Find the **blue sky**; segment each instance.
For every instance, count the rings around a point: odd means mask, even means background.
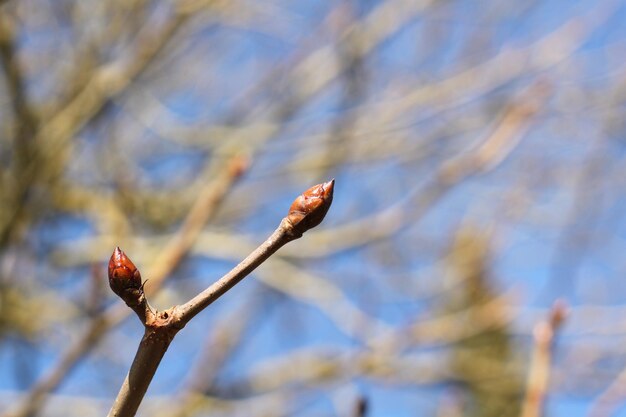
[[[460,0],[425,8],[362,58],[360,90],[351,97],[341,76],[307,99],[298,97],[334,64],[327,61],[303,82],[294,75],[314,50],[337,50],[336,40],[351,23],[334,2],[275,2],[248,6],[251,15],[198,13],[172,41],[177,46],[137,79],[125,93],[111,99],[100,119],[91,120],[79,132],[63,177],[107,196],[120,176],[147,192],[171,194],[172,205],[189,183],[203,180],[207,161],[219,161],[234,148],[251,157],[251,166],[204,231],[229,234],[258,245],[281,220],[294,197],[309,186],[333,177],[337,180],[334,205],[312,242],[320,250],[333,246],[322,235],[371,216],[374,228],[379,214],[396,207],[408,221],[387,237],[329,252],[330,256],[306,257],[307,241],[292,243],[283,258],[343,293],[343,299],[322,303],[292,296],[271,286],[262,272],[252,275],[195,319],[177,336],[147,394],[166,397],[183,387],[212,327],[250,313],[246,335],[215,380],[227,386],[246,379],[268,360],[285,357],[297,350],[321,349],[350,368],[344,375],[304,391],[294,416],[340,415],[359,394],[368,397],[371,416],[433,416],[458,392],[451,378],[415,384],[349,372],[359,351],[369,349],[338,323],[338,316],[354,307],[392,327],[437,316],[445,305],[446,253],[458,227],[468,224],[492,233],[489,283],[494,293],[512,291],[521,312],[511,323],[515,354],[528,361],[532,325],[557,297],[565,298],[573,311],[555,351],[555,386],[546,405],[550,416],[585,416],[626,364],[620,348],[623,332],[610,330],[613,311],[626,301],[621,282],[625,227],[623,212],[624,100],[626,5],[621,1],[474,2]],[[104,238],[119,232],[85,212],[69,213],[50,208],[29,228],[22,258],[36,288],[59,292],[68,303],[80,303],[93,262],[103,265],[110,253]],[[134,355],[142,326],[133,319],[113,331],[65,380],[57,394],[97,399],[104,404],[113,397]],[[27,345],[7,336],[0,343],[0,399],[21,390],[52,366],[85,324],[85,318],[70,312],[70,323],[53,323]],[[512,105],[527,104],[529,90],[542,83],[549,91],[529,126],[499,164],[451,186],[436,188],[442,167],[479,149]],[[180,303],[218,278],[240,258],[227,243],[198,246],[173,273],[157,304],[160,308]],[[28,86],[34,101],[46,96],[56,80],[33,57],[38,51],[62,53],[70,28],[33,18],[19,43],[33,68]],[[155,226],[128,209],[129,220],[141,241],[119,234],[119,246],[134,248],[139,269],[148,270],[155,250],[180,224],[176,221]],[[425,344],[408,352],[408,362],[438,369],[451,349]],[[349,2],[353,19],[373,16],[386,2]],[[587,347],[600,354],[577,371],[571,367]],[[343,122],[355,133],[342,151],[336,130]],[[318,155],[343,156],[339,163],[318,167]],[[228,133],[230,128],[243,129],[256,127],[248,139]],[[598,323],[575,314],[601,308]],[[357,317],[346,313],[344,326],[357,332]],[[406,104],[404,113],[386,117],[386,111]],[[445,190],[421,211],[432,190]],[[280,128],[263,140],[264,129],[279,122]],[[614,403],[617,415],[626,415],[621,398]],[[116,59],[119,49],[113,48],[100,60]],[[29,366],[16,364],[31,350]],[[454,82],[473,70],[477,78]],[[168,6],[159,3],[154,10],[167,14]],[[77,262],[66,261],[75,250]],[[302,159],[301,170],[290,166]]]

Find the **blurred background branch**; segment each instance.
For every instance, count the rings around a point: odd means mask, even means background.
[[[133,357],[137,329],[125,309],[98,288],[106,259],[117,244],[126,249],[143,272],[151,303],[158,307],[180,303],[210,284],[248,253],[283,215],[282,209],[306,186],[337,177],[337,196],[332,212],[317,231],[285,248],[181,333],[170,348],[172,361],[157,373],[142,409],[143,415],[270,415],[519,416],[531,402],[523,396],[533,379],[543,399],[530,415],[583,415],[590,406],[594,416],[612,415],[623,405],[626,325],[617,319],[626,313],[622,286],[624,239],[623,178],[626,84],[625,5],[620,0],[522,2],[414,1],[265,2],[204,0],[12,0],[0,1],[0,310],[0,416],[104,415]],[[533,329],[549,315],[555,298],[566,297],[570,313],[554,350],[540,344]],[[549,374],[527,375],[527,368],[547,370]]]

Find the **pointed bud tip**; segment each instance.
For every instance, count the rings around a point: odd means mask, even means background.
[[[109,268],[122,266],[122,265],[130,263],[134,268],[134,265],[127,256],[124,251],[121,250],[119,246],[116,246],[110,258],[109,264]]]
[[[116,246],[111,256],[111,260],[117,260],[125,256],[124,252],[121,250],[119,246]]]
[[[335,179],[334,178],[329,181],[322,184],[322,188],[324,189],[324,194],[325,198],[332,197],[334,190]]]

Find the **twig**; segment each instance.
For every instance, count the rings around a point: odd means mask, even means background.
[[[162,358],[178,330],[176,327],[171,326],[170,316],[166,311],[157,316],[158,319],[153,326],[146,326],[145,332],[130,370],[124,382],[108,416],[134,416],[152,379],[159,365]]]
[[[145,326],[145,332],[130,370],[109,413],[109,417],[130,417],[134,416],[161,361],[176,333],[201,311],[239,282],[280,248],[291,241],[300,238],[307,230],[316,226],[322,221],[332,202],[334,184],[334,180],[310,188],[297,198],[291,206],[288,216],[284,218],[271,236],[233,269],[205,290],[181,306],[175,306],[162,312],[153,312],[145,299],[140,275],[134,264],[117,247],[109,264],[109,282],[112,290],[122,298],[137,314]]]
[[[313,239],[324,244],[319,246],[325,248],[314,255],[321,256],[365,245],[375,241],[379,241],[403,229],[406,225],[417,222],[449,192],[464,181],[476,175],[488,173],[494,169],[513,152],[528,131],[531,120],[539,114],[551,93],[550,86],[538,80],[509,104],[486,137],[481,142],[480,146],[444,163],[430,181],[407,192],[403,199],[379,212],[363,217],[341,226],[315,233]]]
[[[14,177],[20,179],[12,196],[7,195],[5,191],[0,194],[5,204],[6,215],[0,217],[0,246],[4,247],[10,240],[18,227],[20,216],[24,211],[28,190],[32,182],[23,175],[26,168],[29,164],[38,165],[33,145],[34,134],[38,124],[37,118],[28,97],[24,72],[18,58],[17,41],[18,36],[15,19],[4,10],[0,10],[0,61],[4,74],[8,93],[12,107],[13,117],[12,121],[14,149],[14,164],[12,168]]]
[[[146,325],[146,330],[128,375],[108,416],[134,416],[157,369],[160,362],[176,333],[181,329],[196,315],[240,281],[282,246],[295,238],[287,223],[284,219],[278,228],[267,240],[231,271],[201,293],[183,305],[157,314],[151,317],[149,313],[145,321],[153,321],[151,325]]]
[[[552,353],[555,343],[555,335],[561,326],[567,315],[567,308],[564,302],[557,300],[554,304],[549,314],[548,318],[538,323],[534,329],[534,345],[530,368],[527,383],[526,393],[521,414],[521,417],[539,417],[543,415],[544,405],[550,377],[550,371],[552,360]]]

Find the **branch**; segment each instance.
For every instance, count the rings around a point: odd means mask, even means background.
[[[130,259],[117,247],[114,252],[109,263],[109,282],[112,290],[126,302],[136,313],[145,327],[145,332],[130,370],[109,413],[109,417],[130,417],[134,416],[161,361],[176,333],[201,311],[224,294],[288,242],[299,238],[308,230],[320,224],[332,203],[334,180],[314,186],[298,197],[291,206],[288,216],[284,218],[270,237],[233,269],[208,288],[181,306],[175,306],[162,312],[154,311],[147,303],[141,281],[141,275]]]
[[[334,184],[334,180],[314,186],[298,197],[291,206],[289,215],[282,220],[279,226],[270,237],[239,264],[211,286],[183,305],[178,308],[179,320],[183,325],[239,282],[280,248],[290,241],[300,238],[304,232],[320,224],[327,212],[332,202]]]
[[[39,165],[33,141],[35,130],[37,129],[38,121],[33,108],[28,97],[25,79],[27,75],[19,61],[17,46],[17,40],[18,36],[15,19],[4,10],[0,10],[0,65],[4,73],[7,92],[13,113],[11,138],[13,142],[13,164],[8,164],[6,172],[2,172],[2,182],[0,186],[0,197],[4,203],[3,213],[0,217],[0,246],[5,246],[13,236],[19,224],[20,214],[24,212],[26,204],[28,190],[31,185],[31,181],[23,175],[28,164]],[[11,186],[5,181],[8,174],[16,179],[15,184]]]
[[[541,417],[543,414],[545,399],[548,387],[552,360],[552,353],[555,343],[555,337],[556,333],[562,325],[567,315],[567,308],[563,302],[557,300],[548,314],[548,318],[538,323],[534,329],[534,346],[528,378],[526,395],[523,404],[521,417]]]
[[[116,416],[134,416],[160,363],[162,358],[174,337],[176,333],[179,329],[171,326],[171,316],[166,312],[162,312],[157,319],[152,325],[147,325],[145,332],[129,372],[109,413],[109,417]]]

